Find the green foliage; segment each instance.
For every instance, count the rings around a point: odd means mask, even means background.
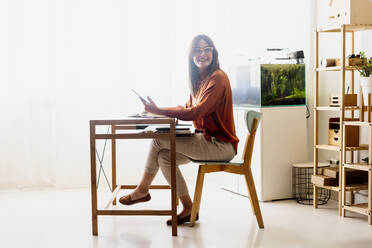
[[[356,67],[362,77],[368,77],[372,76],[372,58],[371,56],[368,60],[365,53],[366,52],[361,51],[359,54],[361,59],[362,59],[362,65]]]
[[[290,97],[297,98],[305,98],[305,91],[303,90],[299,90],[301,89],[294,88],[294,92],[292,96]]]
[[[305,64],[265,64],[261,66],[261,101],[263,106],[276,105],[301,104],[305,103]]]

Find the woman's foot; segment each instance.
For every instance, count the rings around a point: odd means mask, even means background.
[[[191,214],[191,210],[193,209],[190,208],[188,209],[183,209],[183,210],[178,216],[178,218],[183,218],[187,216],[190,216]]]
[[[132,193],[124,196],[119,199],[119,202],[124,205],[132,205],[137,203],[144,202],[151,200],[151,196],[148,192],[148,190],[145,190],[141,191],[140,189],[136,188]]]
[[[179,225],[183,224],[187,222],[190,222],[191,216],[191,208],[189,209],[185,209],[178,215],[177,216],[177,224]],[[168,224],[166,225],[172,225],[172,219],[168,219],[166,223]],[[195,219],[197,220],[199,219],[198,212]]]
[[[187,222],[190,222],[191,218],[191,214],[186,216],[181,217],[181,215],[178,215],[177,218],[177,225],[181,225]],[[166,225],[172,225],[172,219],[168,219],[166,223],[168,224]],[[194,220],[198,221],[199,220],[199,216],[197,212],[196,219]]]

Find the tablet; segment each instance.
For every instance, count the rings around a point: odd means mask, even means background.
[[[133,89],[131,89],[132,91],[133,92],[138,96],[143,104],[149,104],[149,102],[138,93]]]

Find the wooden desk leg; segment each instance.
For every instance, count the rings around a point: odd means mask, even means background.
[[[111,140],[112,146],[112,191],[113,193],[117,186],[116,183],[116,140],[114,139]],[[114,134],[116,133],[115,125],[112,125],[111,128],[111,133]],[[116,205],[117,201],[117,198],[115,198],[112,203],[112,205]]]
[[[91,191],[92,211],[92,231],[93,235],[98,235],[98,230],[97,211],[97,190],[96,185],[97,187],[96,176],[96,150],[95,129],[95,123],[91,121],[90,124],[90,146],[91,166]]]
[[[173,121],[170,126],[170,143],[171,163],[171,199],[172,219],[172,236],[177,236],[177,205],[176,184],[176,153],[175,132],[175,124]]]

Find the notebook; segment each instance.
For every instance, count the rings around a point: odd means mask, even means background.
[[[176,127],[177,136],[189,136],[191,135],[193,130],[193,126],[190,124],[177,124]],[[145,132],[166,133],[168,133],[170,132],[170,128],[168,124],[165,124],[161,125],[152,125],[148,126],[145,130]]]
[[[170,131],[170,127],[156,127],[155,130],[159,132],[168,132]],[[183,126],[176,125],[176,131],[185,130],[190,130],[191,124],[190,126],[186,126],[182,125]]]

